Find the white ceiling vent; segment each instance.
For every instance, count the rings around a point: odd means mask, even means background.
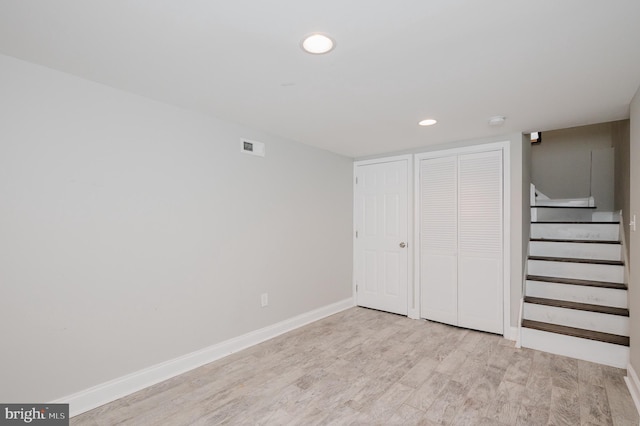
[[[265,147],[264,143],[245,139],[241,139],[241,152],[248,154],[264,157],[265,155]]]

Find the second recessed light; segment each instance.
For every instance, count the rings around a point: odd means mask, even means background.
[[[335,46],[335,42],[329,37],[323,34],[319,33],[314,33],[304,38],[301,44],[302,48],[307,52],[313,54],[324,54],[330,52]]]
[[[500,126],[505,123],[506,117],[502,116],[493,116],[495,117],[491,117],[488,121],[488,124],[491,126]]]
[[[418,124],[421,126],[429,126],[433,125],[437,123],[437,120],[433,119],[427,119],[420,121]]]

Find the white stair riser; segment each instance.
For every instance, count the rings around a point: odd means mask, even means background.
[[[543,208],[531,207],[531,221],[534,222],[557,221],[592,221],[592,215],[593,213],[591,209],[557,208]]]
[[[521,327],[521,343],[522,347],[530,348],[583,360],[611,366],[618,368],[627,368],[629,361],[629,347],[625,346],[601,342],[537,330]]]
[[[619,241],[619,224],[567,224],[539,223],[531,223],[531,237],[535,239],[537,238],[556,239],[567,239],[574,240],[579,239],[586,240],[615,241]]]
[[[526,295],[528,296],[567,301],[623,308],[628,308],[627,294],[627,290],[622,290],[587,286],[564,284],[527,280],[526,285]]]
[[[620,283],[624,283],[624,267],[619,265],[609,265],[582,263],[547,261],[534,260],[528,259],[528,274],[549,277],[568,278],[609,282]]]
[[[619,222],[620,220],[620,213],[618,212],[600,212],[596,211],[598,212],[593,212],[592,216],[592,220],[595,221],[599,221],[604,222],[608,221],[615,222]]]
[[[530,241],[530,256],[542,256],[568,258],[593,259],[604,260],[611,260],[618,261],[622,260],[622,252],[621,245],[617,244],[581,243],[548,242],[536,241]]]
[[[601,332],[625,336],[629,336],[629,317],[578,310],[528,303],[524,304],[523,318],[536,321]]]

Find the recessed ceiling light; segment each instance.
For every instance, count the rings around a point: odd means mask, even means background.
[[[332,50],[335,46],[335,42],[329,37],[323,34],[319,33],[314,33],[304,38],[301,44],[302,48],[307,52],[313,54],[323,54],[327,53]]]
[[[437,120],[433,119],[427,119],[420,121],[418,124],[421,126],[429,126],[433,125],[437,123]]]
[[[491,126],[499,126],[505,123],[506,117],[502,116],[494,116],[489,119],[488,124]]]

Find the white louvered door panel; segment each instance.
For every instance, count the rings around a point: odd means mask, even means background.
[[[457,156],[422,160],[420,164],[420,253],[421,317],[450,324],[457,325],[458,294],[457,281]]]
[[[458,326],[466,327],[496,333],[503,333],[503,208],[503,189],[502,150],[460,155],[458,159]]]

